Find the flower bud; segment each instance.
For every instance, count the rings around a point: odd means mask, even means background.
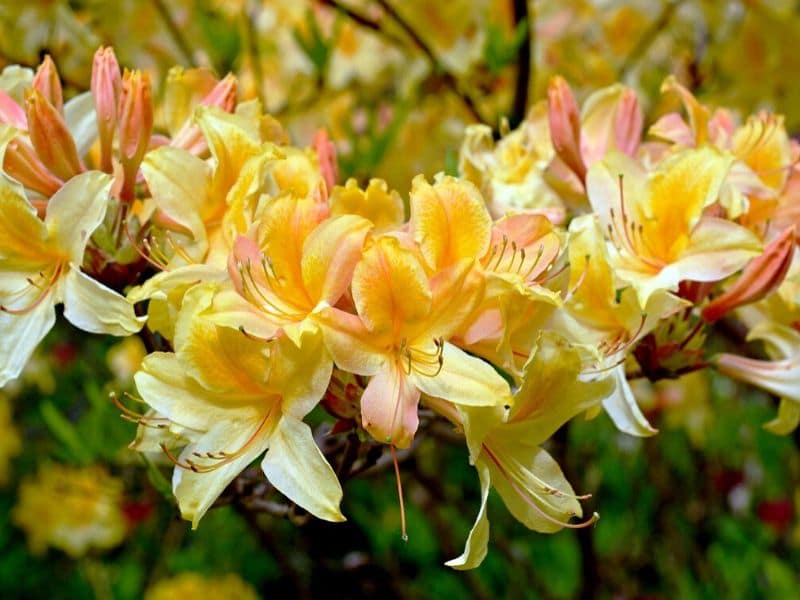
[[[333,189],[338,178],[338,166],[336,156],[336,150],[335,146],[329,137],[325,129],[319,129],[315,134],[312,145],[318,155],[319,169],[326,186],[326,197]]]
[[[119,133],[120,161],[123,167],[124,181],[122,192],[123,199],[132,199],[136,176],[140,164],[149,147],[153,126],[153,107],[149,77],[140,71],[125,71],[122,82],[119,111]]]
[[[66,181],[84,170],[80,160],[75,142],[62,116],[49,100],[35,87],[26,92],[26,102],[29,136],[38,157],[46,167],[62,180]]]
[[[121,80],[120,69],[115,55],[112,48],[101,48],[95,53],[91,80],[91,90],[95,104],[101,155],[100,161],[102,170],[109,173],[113,171],[112,162],[112,146],[117,117],[117,110],[121,88]]]
[[[755,302],[769,295],[781,284],[787,273],[792,261],[795,243],[795,226],[788,228],[765,248],[763,253],[749,262],[736,282],[720,296],[716,298],[703,309],[702,315],[705,320],[711,322],[718,320],[735,308]]]
[[[201,100],[200,105],[217,107],[227,112],[232,112],[236,104],[237,80],[235,76],[229,73],[213,87],[207,95]],[[207,145],[199,127],[189,119],[175,135],[171,143],[173,147],[181,148],[198,155],[207,149]]]
[[[32,86],[39,91],[53,106],[60,114],[63,114],[63,93],[60,78],[55,64],[48,54],[38,68],[32,82]]]
[[[639,146],[644,122],[643,114],[636,93],[627,87],[622,93],[616,113],[614,125],[615,147],[620,151],[630,156],[634,155]]]
[[[585,181],[586,168],[581,155],[580,146],[580,118],[577,104],[570,88],[566,81],[560,77],[555,77],[551,80],[548,90],[548,116],[551,140],[556,153],[563,162],[578,176],[581,181]]]

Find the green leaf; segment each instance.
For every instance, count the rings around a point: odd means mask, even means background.
[[[51,402],[47,401],[42,404],[40,411],[44,422],[52,434],[63,446],[68,452],[71,459],[80,464],[88,464],[92,462],[93,458],[92,454],[83,443],[75,428],[55,407]]]

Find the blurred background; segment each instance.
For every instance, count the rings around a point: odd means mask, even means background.
[[[240,494],[224,496],[193,533],[176,515],[167,473],[126,448],[136,432],[108,399],[109,392],[132,391],[132,376],[145,352],[138,337],[119,342],[78,332],[62,323],[53,330],[21,378],[0,391],[0,598],[265,598],[269,597],[494,598],[708,598],[797,598],[800,588],[800,436],[776,437],[760,427],[774,416],[775,400],[706,371],[656,385],[640,380],[635,388],[660,436],[641,440],[617,432],[604,414],[591,421],[577,420],[559,431],[549,447],[578,493],[594,494],[586,508],[600,512],[600,522],[591,529],[548,536],[530,532],[515,521],[493,495],[488,506],[492,532],[489,556],[478,570],[460,574],[441,564],[460,553],[479,503],[478,482],[461,442],[433,427],[401,464],[410,539],[402,541],[394,472],[378,467],[346,483],[343,510],[349,522],[335,525],[293,516],[278,518]],[[404,194],[415,174],[454,171],[465,125],[481,120],[500,131],[503,118],[514,127],[543,96],[551,75],[564,75],[581,101],[591,91],[619,80],[637,89],[649,118],[676,108],[658,94],[663,79],[672,72],[706,104],[727,106],[744,115],[765,107],[784,115],[790,135],[800,130],[800,54],[800,4],[791,0],[663,1],[455,0],[439,3],[416,0],[223,0],[0,1],[0,65],[36,66],[45,54],[51,54],[71,94],[88,89],[93,54],[99,45],[113,45],[121,64],[148,70],[157,89],[175,64],[238,75],[241,99],[257,97],[287,128],[294,143],[306,146],[320,126],[328,129],[338,148],[341,179],[380,177]]]

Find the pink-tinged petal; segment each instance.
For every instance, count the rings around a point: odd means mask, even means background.
[[[670,113],[663,116],[654,123],[649,129],[649,135],[674,143],[680,146],[691,147],[694,145],[694,137],[691,128],[678,113]]]
[[[391,340],[387,340],[383,342],[366,328],[362,320],[356,315],[350,314],[335,308],[327,308],[320,311],[313,316],[314,320],[320,325],[325,343],[337,366],[346,371],[359,375],[372,375],[379,371],[387,361],[392,351]]]
[[[713,359],[719,371],[737,380],[746,382],[779,396],[800,403],[800,355],[781,360],[769,361],[753,359],[731,354],[720,354]]]
[[[685,253],[672,265],[681,275],[681,280],[706,281],[718,281],[734,273],[743,267],[747,261],[760,254],[762,247],[759,238],[748,229],[724,219],[709,217],[701,219],[690,235],[689,245]]]
[[[228,260],[228,272],[236,290],[239,294],[243,294],[243,286],[242,273],[239,268],[245,266],[249,263],[252,266],[258,267],[261,263],[263,255],[255,241],[248,237],[244,236],[238,236],[234,242],[233,248]],[[260,268],[253,271],[260,273]]]
[[[0,89],[0,123],[7,124],[23,131],[27,130],[27,118],[24,110],[13,98],[4,91]]]
[[[411,382],[398,363],[392,361],[372,377],[363,393],[361,400],[362,426],[378,441],[391,444],[399,448],[404,448],[410,445],[418,426],[418,407],[420,392]]]
[[[301,265],[303,281],[311,301],[315,303],[322,301],[334,306],[349,286],[356,265],[361,257],[365,238],[373,225],[369,221],[356,215],[346,215],[323,222],[311,232],[304,244]]]
[[[677,80],[675,76],[669,75],[662,84],[661,93],[672,92],[677,94],[681,100],[688,115],[691,127],[693,143],[688,145],[699,146],[706,141],[708,137],[708,123],[710,116],[708,109],[699,103],[691,92]]]
[[[635,91],[618,84],[600,90],[589,96],[584,104],[581,116],[581,152],[584,163],[588,167],[601,158],[610,150],[614,149],[633,157],[638,147],[641,139],[643,123],[643,115]]]

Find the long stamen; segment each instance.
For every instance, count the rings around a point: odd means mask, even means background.
[[[40,288],[36,285],[32,286],[40,289],[39,293],[30,304],[21,308],[15,309],[10,308],[4,305],[0,305],[0,311],[14,315],[23,315],[30,312],[39,306],[43,302],[58,280],[63,270],[63,264],[59,263],[44,287]]]
[[[590,526],[599,520],[599,515],[595,512],[590,518],[583,522],[575,524],[561,521],[551,516],[541,509],[527,491],[520,488],[516,481],[511,477],[502,464],[487,445],[483,444],[482,447],[514,490],[525,502],[529,506],[543,518],[548,521],[558,526],[573,529],[581,529]],[[577,500],[583,497],[576,496]]]
[[[223,466],[240,457],[257,438],[262,432],[266,426],[272,413],[272,406],[256,429],[247,439],[239,449],[233,452],[221,451],[211,451],[201,452],[193,451],[192,455],[198,458],[218,461],[214,463],[203,465],[198,463],[193,459],[188,458],[183,462],[170,451],[164,443],[160,444],[161,449],[167,457],[174,465],[196,473],[207,473],[215,470]]]
[[[401,538],[404,542],[408,542],[408,538],[406,526],[406,518],[404,506],[403,490],[400,476],[399,465],[394,445],[391,443],[390,448],[396,477],[401,519]]]
[[[150,256],[149,252],[145,252],[141,249],[129,230],[128,223],[124,222],[122,226],[122,229],[130,244],[137,254],[150,264],[156,268],[163,271],[168,269],[166,268],[166,264],[162,264],[156,261]]]

